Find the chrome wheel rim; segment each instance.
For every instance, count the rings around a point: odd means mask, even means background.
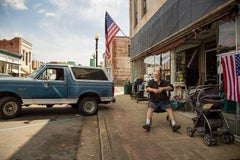
[[[84,106],[84,110],[89,113],[94,112],[96,107],[95,108],[96,104],[92,101],[87,101]]]
[[[9,102],[5,104],[3,108],[3,112],[4,114],[9,116],[14,115],[17,111],[18,105],[16,103],[12,102]]]

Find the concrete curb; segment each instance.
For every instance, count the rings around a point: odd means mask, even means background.
[[[111,144],[109,138],[108,131],[106,127],[107,127],[105,123],[106,123],[105,120],[104,115],[103,117],[103,113],[100,109],[97,116],[98,120],[99,132],[99,140],[101,156],[101,160],[113,160],[114,158],[113,159],[113,154],[111,148]]]

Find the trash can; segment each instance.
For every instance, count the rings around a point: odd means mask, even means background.
[[[124,94],[130,94],[131,92],[131,83],[128,81],[124,83]]]
[[[223,108],[226,113],[235,113],[236,111],[236,102],[229,100],[224,99],[224,104]],[[224,98],[224,93],[223,94],[222,92],[221,97]]]
[[[228,100],[224,100],[224,111],[227,113],[235,113],[236,111],[236,102]]]

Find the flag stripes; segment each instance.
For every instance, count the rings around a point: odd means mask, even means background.
[[[118,32],[120,29],[112,19],[108,13],[106,11],[105,16],[105,45],[106,49],[105,52],[107,59],[110,59],[111,57],[110,48],[110,44],[112,40]]]
[[[240,52],[235,52],[232,54],[223,55],[221,56],[221,60],[223,71],[224,85],[224,89],[225,97],[226,99],[238,102],[240,102],[240,77],[238,73],[239,63]]]

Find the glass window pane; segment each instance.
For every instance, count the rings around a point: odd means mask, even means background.
[[[224,53],[222,52],[228,52],[232,50],[235,50],[236,43],[235,32],[235,23],[234,21],[231,21],[224,23],[220,25],[219,26],[219,34],[218,43],[218,47],[220,51],[220,52]]]
[[[104,72],[103,71],[103,70],[98,69],[86,68],[82,68],[72,67],[72,70],[76,79],[80,79],[93,80],[108,80]]]

